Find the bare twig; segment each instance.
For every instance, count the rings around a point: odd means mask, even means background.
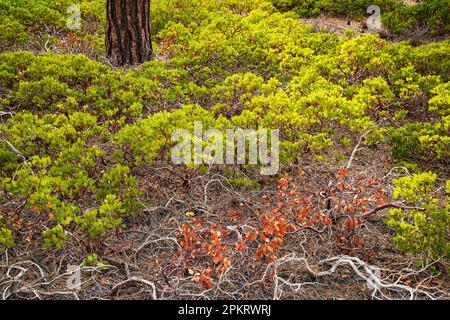
[[[344,167],[349,170],[355,157],[357,152],[361,149],[360,146],[365,137],[370,133],[372,129],[370,129],[362,135],[359,140],[357,144],[353,150],[349,159],[346,166]]]
[[[419,207],[413,207],[405,206],[400,204],[392,203],[388,203],[375,208],[362,215],[361,218],[366,218],[384,209],[391,208],[399,208],[405,210],[412,210],[425,211],[425,208]]]
[[[153,300],[158,300],[156,292],[156,287],[154,283],[150,281],[137,277],[136,278],[135,276],[130,278],[115,285],[111,290],[111,295],[115,295],[120,287],[131,282],[136,282],[144,284],[151,287],[152,289],[151,295]]]
[[[23,154],[19,151],[7,140],[3,138],[0,139],[5,142],[15,154],[23,160],[23,162],[27,162],[27,160]],[[0,134],[2,133],[1,131]]]

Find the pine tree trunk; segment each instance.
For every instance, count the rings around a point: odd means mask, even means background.
[[[138,64],[144,62],[150,59],[152,54],[150,31],[150,0],[107,0],[107,13],[106,42],[107,56],[113,64],[120,66]]]

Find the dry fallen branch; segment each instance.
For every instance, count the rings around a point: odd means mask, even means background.
[[[357,144],[353,150],[349,159],[345,167],[345,169],[350,169],[355,157],[357,152],[362,149],[360,147],[360,146],[362,142],[365,138],[371,131],[371,129],[370,129],[361,136]]]
[[[367,283],[368,288],[372,290],[372,299],[395,299],[396,297],[388,294],[390,292],[404,298],[405,292],[411,300],[421,295],[433,300],[445,296],[446,292],[434,287],[426,288],[419,285],[415,288],[399,283],[403,276],[402,274],[396,281],[390,282],[386,280],[388,277],[381,278],[381,272],[389,272],[387,270],[370,265],[358,258],[344,255],[333,257],[319,261],[316,266],[325,265],[331,265],[330,269],[323,271],[314,270],[305,258],[298,257],[292,253],[281,258],[275,262],[268,265],[260,282],[263,282],[270,270],[276,270],[285,264],[300,263],[305,267],[310,274],[317,278],[333,275],[339,267],[350,266],[353,271],[359,278]],[[281,286],[286,285],[297,289],[304,285],[313,283],[292,283],[278,276],[274,276],[275,286],[274,298],[281,299]]]
[[[120,287],[131,282],[136,282],[144,284],[151,287],[152,291],[151,292],[151,296],[153,300],[158,300],[156,291],[156,287],[154,283],[150,281],[143,279],[142,278],[134,276],[130,278],[115,285],[111,290],[110,296],[111,295],[112,296],[116,295]]]
[[[360,217],[362,218],[366,218],[378,212],[379,211],[389,208],[399,208],[405,210],[412,210],[425,211],[425,209],[420,207],[415,207],[405,206],[400,204],[394,203],[388,203],[375,208],[367,212]]]
[[[20,158],[21,158],[23,162],[27,162],[27,160],[25,156],[19,151],[7,140],[3,138],[1,138],[2,141],[6,143],[13,152]],[[0,134],[2,133],[1,131]]]
[[[13,117],[15,113],[14,112],[10,112],[0,111],[0,117],[7,116]]]

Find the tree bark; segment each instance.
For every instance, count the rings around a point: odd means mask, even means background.
[[[107,0],[107,13],[106,42],[107,56],[113,64],[121,66],[139,64],[149,60],[152,55],[152,51],[150,29],[150,0]]]

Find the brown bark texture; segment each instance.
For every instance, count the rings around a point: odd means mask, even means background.
[[[150,28],[150,0],[107,0],[107,13],[106,42],[107,56],[113,64],[120,66],[139,64],[149,60],[152,56],[152,52]]]

